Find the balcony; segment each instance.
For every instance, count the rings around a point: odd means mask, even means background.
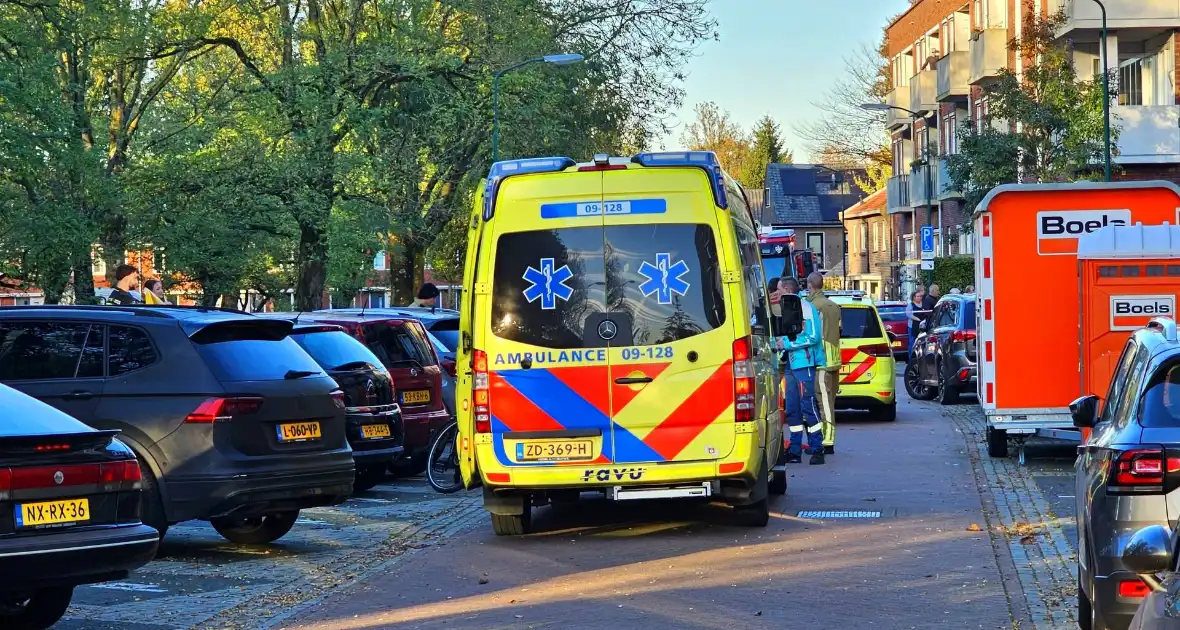
[[[988,28],[974,34],[970,43],[971,68],[969,79],[970,84],[977,84],[989,79],[997,77],[1001,69],[1007,67],[1008,61],[1008,46],[1007,31],[1001,28]]]
[[[1111,31],[1138,28],[1165,29],[1180,28],[1180,0],[1104,0],[1108,16],[1108,27]],[[1064,36],[1076,30],[1090,30],[1097,31],[1101,26],[1101,12],[1097,4],[1091,0],[1056,0],[1056,4],[1065,11],[1066,22],[1058,34]]]
[[[968,97],[970,93],[970,84],[971,56],[969,51],[956,51],[944,56],[937,62],[936,71],[937,76],[936,85],[936,99],[940,102],[946,102],[955,100],[961,97]]]
[[[910,86],[898,86],[886,96],[886,103],[892,107],[902,108],[909,110],[913,109],[911,102],[911,90]],[[887,115],[886,128],[892,130],[911,124],[912,120],[910,115],[898,109],[890,109]]]
[[[1112,108],[1112,126],[1117,125],[1121,130],[1117,143],[1119,155],[1115,158],[1115,162],[1140,164],[1149,163],[1171,163],[1180,162],[1180,106],[1116,106]]]
[[[937,72],[933,70],[926,70],[912,76],[910,86],[910,109],[918,113],[935,112],[939,109],[936,95]]]
[[[938,192],[937,168],[932,169],[927,165],[920,165],[913,168],[909,177],[909,198],[912,206],[924,206],[929,202],[936,205],[938,199],[937,190]]]
[[[908,175],[897,175],[887,179],[887,212],[891,214],[898,212],[907,212],[911,210],[910,203],[910,188]]]
[[[938,200],[942,200],[962,198],[962,192],[953,189],[948,169],[948,159],[945,157],[939,159],[937,178],[937,182]]]

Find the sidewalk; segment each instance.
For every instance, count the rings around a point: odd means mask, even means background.
[[[883,424],[841,415],[836,454],[823,467],[793,466],[788,496],[775,502],[776,515],[767,529],[744,529],[729,525],[726,509],[657,503],[640,506],[592,502],[556,515],[546,507],[538,511],[539,533],[523,538],[495,538],[485,520],[439,546],[412,551],[387,569],[336,592],[315,605],[292,610],[283,626],[303,629],[516,628],[796,628],[841,626],[851,628],[1033,628],[1020,577],[1002,537],[993,542],[963,434],[937,405],[901,401],[897,423]]]

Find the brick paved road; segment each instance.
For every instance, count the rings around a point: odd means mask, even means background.
[[[496,538],[485,520],[473,531],[428,550],[417,550],[382,572],[337,595],[298,609],[279,626],[321,630],[472,628],[739,628],[746,630],[765,628],[1013,628],[1013,614],[1025,629],[1031,625],[1006,543],[992,544],[964,437],[937,405],[902,401],[897,423],[882,424],[842,415],[837,452],[825,467],[795,466],[787,498],[776,501],[773,523],[762,531],[731,526],[724,508],[663,503],[623,506],[597,500],[556,514],[546,507],[539,512],[540,533],[524,538]],[[803,510],[847,510],[881,512],[880,518],[849,520],[799,518]]]
[[[273,545],[236,545],[224,540],[205,522],[189,522],[170,528],[158,558],[123,582],[78,587],[67,618],[54,627],[64,630],[177,630],[197,627],[255,629],[297,604],[312,600],[396,559],[407,550],[431,545],[440,538],[474,525],[471,517],[484,515],[474,498],[466,495],[442,496],[434,493],[423,479],[393,481],[361,494],[340,506],[303,511],[293,531]]]

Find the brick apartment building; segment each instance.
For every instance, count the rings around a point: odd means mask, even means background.
[[[968,219],[959,193],[950,189],[946,156],[957,153],[956,129],[966,122],[977,125],[989,106],[982,90],[1006,67],[1018,74],[1033,61],[1008,49],[1008,42],[1019,37],[1031,16],[1064,12],[1067,20],[1057,36],[1071,45],[1079,76],[1099,76],[1102,72],[1100,52],[1100,9],[1092,0],[914,0],[908,10],[886,27],[887,47],[893,88],[885,103],[914,112],[891,109],[886,124],[892,140],[894,177],[888,181],[886,206],[901,264],[899,278],[903,294],[911,290],[918,273],[917,229],[928,222],[936,228],[936,255],[970,254],[971,238],[958,238]],[[1180,30],[1180,3],[1176,0],[1105,0],[1108,16],[1108,69],[1118,80],[1118,93],[1112,96],[1112,121],[1121,127],[1116,161],[1121,168],[1120,179],[1166,179],[1180,182],[1180,119],[1177,35]]]
[[[847,263],[848,289],[858,289],[877,299],[888,299],[896,296],[893,274],[895,251],[891,219],[886,210],[886,190],[879,190],[845,211],[843,215],[848,244]]]

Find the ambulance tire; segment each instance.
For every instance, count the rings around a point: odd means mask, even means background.
[[[526,495],[523,499],[522,513],[515,515],[502,515],[491,513],[491,519],[493,531],[497,536],[518,536],[530,533],[532,524],[532,498]]]
[[[1008,456],[1008,449],[1007,434],[1006,430],[995,428],[990,426],[986,428],[987,450],[989,456],[995,458],[1004,458]]]
[[[769,496],[770,490],[767,472],[767,466],[764,458],[751,496],[760,498],[753,503],[734,507],[734,515],[737,523],[742,526],[753,527],[765,527],[769,524],[770,515]]]
[[[896,420],[897,412],[897,407],[896,402],[889,405],[878,409],[873,412],[873,417],[877,420],[883,422],[893,422]]]
[[[785,470],[772,471],[768,486],[768,491],[770,495],[781,496],[787,494],[788,484],[787,472]]]

